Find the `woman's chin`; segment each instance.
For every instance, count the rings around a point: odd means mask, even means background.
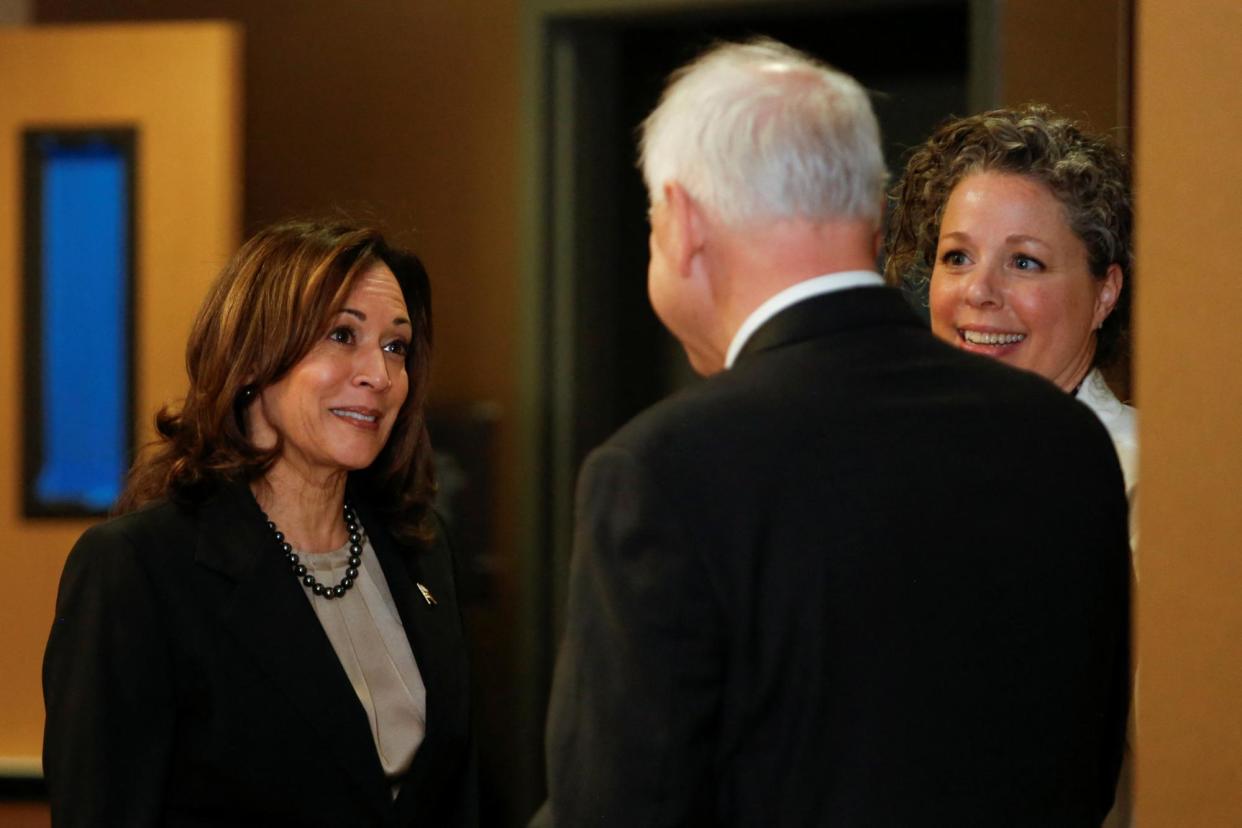
[[[360,471],[370,467],[378,456],[378,453],[362,454],[345,456],[337,458],[339,470],[347,473]]]
[[[325,453],[343,471],[357,471],[370,467],[381,453],[387,441],[388,433],[378,434],[374,432],[358,432],[352,434],[348,434],[342,439],[327,447]]]

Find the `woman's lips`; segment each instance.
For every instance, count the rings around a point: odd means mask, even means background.
[[[378,429],[381,412],[375,409],[355,407],[329,408],[332,414],[349,425],[364,430],[373,431]]]
[[[958,328],[959,345],[965,350],[995,357],[1002,357],[1016,350],[1026,338],[1025,334],[1014,332],[968,328]]]

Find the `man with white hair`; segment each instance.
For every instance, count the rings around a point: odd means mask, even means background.
[[[563,826],[1097,826],[1110,805],[1121,754],[1128,696],[1128,552],[1124,487],[1109,439],[1092,414],[1046,381],[941,344],[873,270],[885,175],[876,121],[865,93],[853,79],[771,40],[718,46],[676,74],[642,129],[642,167],[651,202],[649,293],[654,309],[708,380],[645,411],[592,453],[581,470],[567,625],[552,690],[547,736],[549,801],[535,822]]]

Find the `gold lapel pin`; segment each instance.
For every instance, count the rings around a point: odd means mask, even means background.
[[[416,586],[429,606],[434,606],[438,603],[429,589],[421,583],[416,582]]]

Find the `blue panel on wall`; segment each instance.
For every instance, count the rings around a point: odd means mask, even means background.
[[[27,468],[27,511],[99,513],[106,510],[120,493],[130,456],[130,313],[132,145],[78,135],[72,140],[46,133],[35,140],[39,170],[27,186],[37,186],[38,216],[38,244],[38,310],[31,322],[37,320],[39,331],[27,330],[27,337],[37,337],[37,417],[38,458],[34,469]],[[34,390],[28,374],[27,394]]]

